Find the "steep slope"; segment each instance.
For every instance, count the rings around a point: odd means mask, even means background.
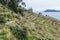
[[[60,40],[60,30],[59,32],[60,28],[60,21],[57,20],[57,19],[50,17],[36,14],[32,12],[29,12],[29,11],[25,9],[26,10],[22,9],[24,11],[22,11],[24,15],[25,16],[21,16],[21,14],[17,13],[15,13],[6,7],[1,4],[0,5],[0,28],[1,32],[0,36],[0,40]],[[2,33],[3,33],[3,34],[2,35]]]

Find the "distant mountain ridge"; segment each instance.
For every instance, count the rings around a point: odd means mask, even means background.
[[[60,12],[60,10],[58,10],[48,9],[43,12]]]

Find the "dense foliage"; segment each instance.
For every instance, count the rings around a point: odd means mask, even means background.
[[[24,3],[23,0],[1,0],[0,3],[6,6],[9,6],[7,7],[16,13],[20,13],[23,17],[24,13],[23,15],[23,10],[21,10],[19,6],[24,5],[26,7],[25,1]],[[19,5],[19,2],[21,2],[21,5]]]

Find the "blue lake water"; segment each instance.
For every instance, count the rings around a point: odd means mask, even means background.
[[[45,15],[49,15],[47,16],[53,17],[59,20],[60,20],[60,12],[44,12],[41,14]]]

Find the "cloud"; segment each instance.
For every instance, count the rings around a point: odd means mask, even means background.
[[[38,11],[40,10],[49,9],[60,9],[60,0],[23,0],[26,2],[27,8],[31,7],[35,10],[39,10]]]

